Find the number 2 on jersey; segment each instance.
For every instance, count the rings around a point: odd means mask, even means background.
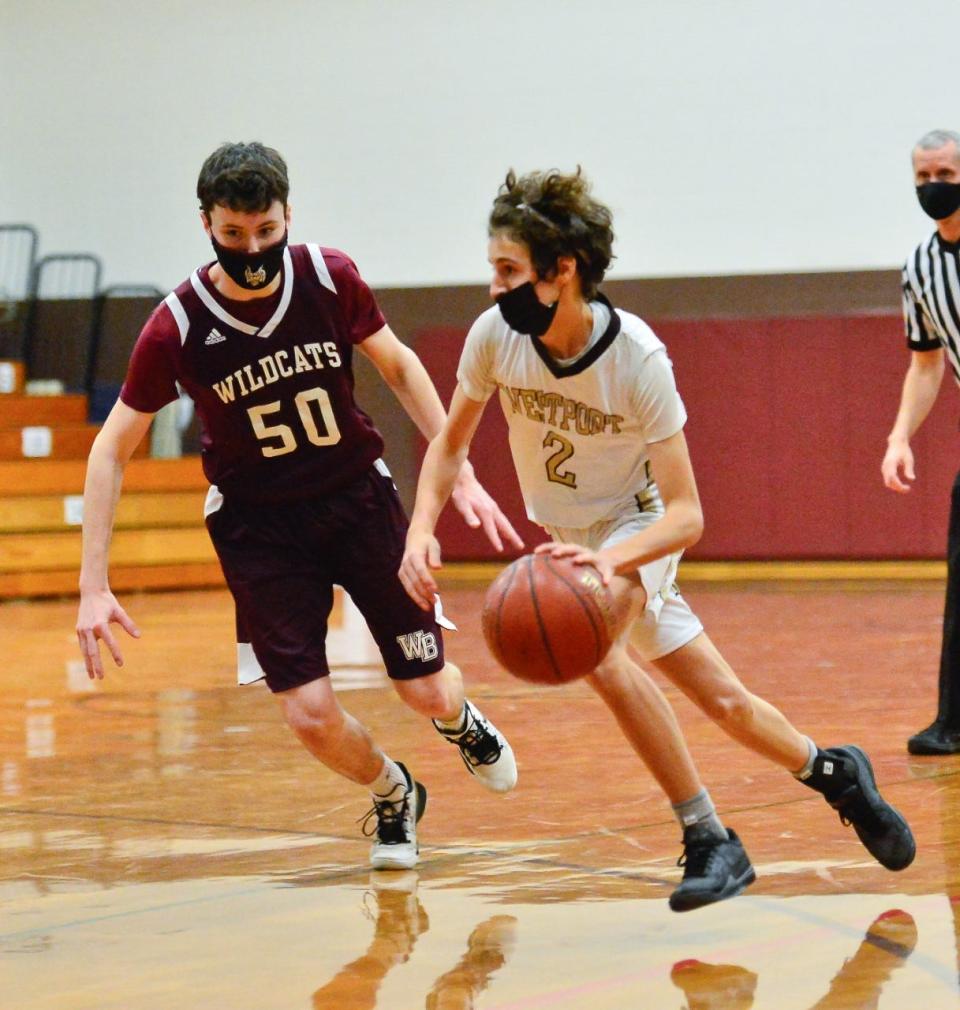
[[[308,441],[315,446],[333,445],[340,441],[341,436],[327,391],[320,387],[299,392],[294,401]],[[267,425],[264,417],[281,410],[281,401],[277,401],[248,408],[248,412],[254,432],[259,440],[280,439],[279,443],[265,445],[260,449],[265,457],[274,457],[293,452],[298,446],[293,428],[284,424]],[[315,403],[325,430],[321,433],[311,407]]]
[[[559,467],[574,454],[575,448],[570,441],[555,431],[549,431],[542,444],[544,448],[550,448],[557,447],[555,452],[550,455],[545,462],[546,471],[548,480],[575,489],[577,485],[576,474],[570,471],[559,472]]]

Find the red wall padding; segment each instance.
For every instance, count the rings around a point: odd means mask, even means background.
[[[899,496],[883,487],[879,469],[909,358],[899,316],[847,316],[733,320],[664,321],[651,323],[668,348],[689,416],[686,430],[705,514],[704,538],[687,556],[706,559],[889,558],[939,558],[944,556],[950,488],[960,463],[959,398],[949,369],[939,401],[913,443],[919,480],[910,495]],[[510,459],[499,403],[490,402],[470,455],[482,480],[531,544],[544,539],[543,532],[526,521]],[[416,344],[446,403],[452,391],[464,331],[439,329],[418,333]],[[495,553],[448,508],[438,529],[446,560],[490,559]]]

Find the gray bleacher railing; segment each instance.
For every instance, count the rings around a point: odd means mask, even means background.
[[[100,289],[102,266],[98,257],[88,253],[49,254],[37,260],[33,268],[25,334],[23,359],[28,379],[58,379],[67,390],[82,391],[85,382],[90,346],[94,333],[96,296]]]
[[[0,358],[21,359],[23,355],[27,310],[39,238],[36,229],[28,224],[0,224]]]
[[[118,389],[124,377],[129,357],[136,339],[149,316],[166,294],[158,288],[151,285],[123,284],[110,286],[97,293],[94,309],[94,325],[88,351],[84,387],[90,396],[98,385],[115,385]]]
[[[102,422],[113,407],[122,385],[133,346],[147,319],[166,294],[154,286],[125,284],[108,287],[99,293],[96,300],[95,315],[96,322],[89,350],[85,386],[89,400],[89,419],[96,423]],[[184,432],[192,421],[192,401],[182,393],[181,399],[165,406],[156,414],[151,430],[151,455],[155,458],[179,457],[182,451]]]

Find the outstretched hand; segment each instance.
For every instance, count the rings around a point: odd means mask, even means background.
[[[431,534],[418,532],[411,528],[408,532],[406,546],[399,573],[400,580],[408,594],[421,609],[429,611],[433,609],[438,586],[431,570],[438,570],[442,567],[440,546],[436,537]]]
[[[120,625],[133,638],[140,638],[140,631],[109,590],[82,593],[76,629],[79,644],[88,676],[92,679],[103,679],[104,673],[98,640],[104,641],[117,667],[123,666],[122,652],[110,626],[113,622]]]
[[[496,502],[477,480],[469,463],[465,463],[461,470],[451,496],[453,502],[470,528],[482,528],[489,541],[498,552],[502,552],[504,538],[516,549],[523,550],[524,543]]]
[[[608,586],[615,572],[615,567],[603,554],[577,544],[556,542],[552,541],[536,546],[534,553],[541,554],[548,554],[553,557],[570,559],[574,564],[590,565],[597,569],[604,586]]]

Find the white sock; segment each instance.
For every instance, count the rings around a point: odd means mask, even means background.
[[[407,780],[399,766],[384,754],[384,762],[380,774],[367,786],[376,798],[381,800],[392,796],[398,785],[402,787],[402,791],[407,791]],[[402,796],[402,792],[397,792],[396,797],[398,801]]]
[[[451,720],[433,720],[436,727],[448,735],[456,736],[461,734],[466,731],[468,723],[468,716],[465,699],[464,705],[460,712]]]

